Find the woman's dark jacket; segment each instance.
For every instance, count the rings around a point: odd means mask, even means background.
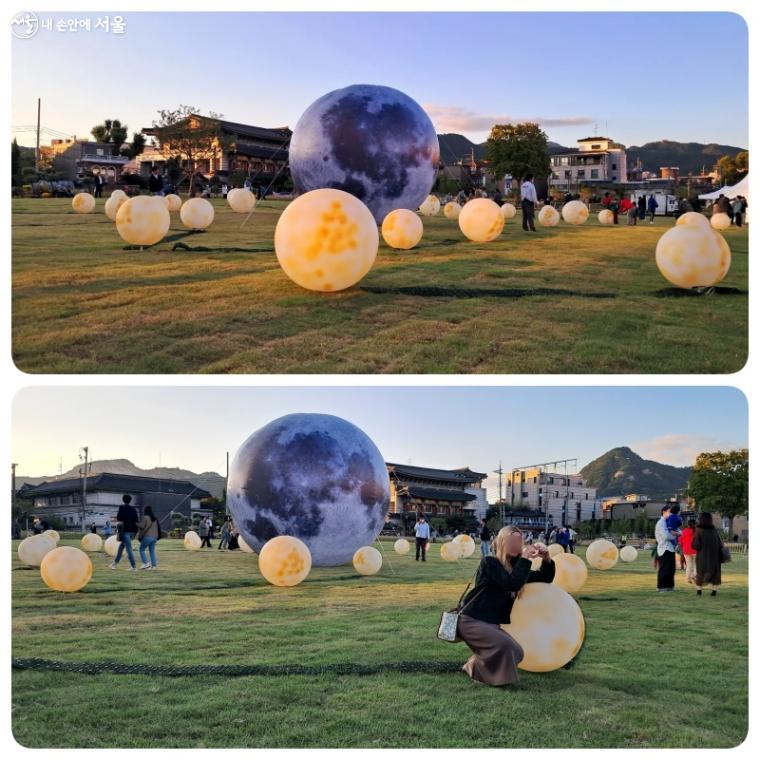
[[[527,583],[534,582],[552,583],[555,573],[554,562],[550,559],[544,561],[538,571],[531,571],[531,560],[521,557],[514,561],[512,572],[508,571],[495,556],[487,556],[482,559],[475,578],[475,584],[465,597],[462,603],[461,614],[489,623],[500,624],[508,624],[516,593]],[[467,603],[473,599],[472,604]]]
[[[722,542],[719,533],[714,527],[704,528],[696,527],[692,541],[692,547],[696,552],[696,586],[709,584],[721,585],[721,566]]]

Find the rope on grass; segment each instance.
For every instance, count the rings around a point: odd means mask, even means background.
[[[393,294],[438,297],[469,298],[494,297],[505,298],[518,298],[530,296],[570,296],[601,299],[616,298],[616,294],[603,292],[581,292],[562,289],[542,288],[510,288],[506,289],[488,288],[470,288],[419,286],[396,287],[362,286],[361,290],[375,294]]]
[[[288,664],[278,665],[166,665],[108,662],[68,662],[37,658],[23,658],[13,657],[12,668],[18,670],[52,671],[94,675],[105,673],[120,675],[151,675],[169,677],[185,677],[205,675],[230,677],[251,676],[281,676],[358,675],[363,676],[380,674],[388,672],[441,674],[461,671],[461,663],[443,660],[439,661],[390,662],[373,664],[351,663],[336,663],[317,665]]]

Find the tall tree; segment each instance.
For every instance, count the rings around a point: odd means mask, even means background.
[[[748,512],[748,449],[719,452],[702,453],[698,455],[688,484],[688,493],[694,500],[700,511],[716,512],[729,519],[729,532],[733,536],[733,521],[736,516],[745,516]]]
[[[131,159],[133,159],[144,151],[146,140],[145,136],[141,133],[133,133],[131,145],[120,150],[121,154]]]
[[[549,176],[551,169],[546,133],[536,124],[528,122],[515,124],[494,125],[486,144],[486,158],[492,164],[495,174],[499,177],[508,174],[515,178],[520,178],[529,173],[542,178]]]
[[[733,156],[729,155],[722,156],[716,163],[716,169],[722,185],[733,185],[740,181],[746,174],[748,170],[748,151],[742,151]]]
[[[11,147],[11,180],[12,186],[19,184],[21,184],[21,156],[19,147],[16,138],[14,138]]]
[[[112,155],[120,155],[122,145],[126,142],[128,131],[127,125],[122,125],[119,119],[107,119],[101,124],[97,125],[92,128],[91,133],[93,137],[97,142],[104,143],[110,143],[112,146]]]
[[[227,150],[231,139],[224,135],[219,124],[222,115],[210,112],[208,116],[200,116],[195,106],[181,105],[173,110],[159,110],[159,119],[154,122],[155,133],[160,145],[161,152],[168,159],[174,159],[182,168],[185,177],[189,181],[188,196],[192,195],[193,179],[198,169],[199,162],[214,159]]]

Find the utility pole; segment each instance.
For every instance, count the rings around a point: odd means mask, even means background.
[[[504,523],[504,507],[503,500],[502,479],[503,471],[502,467],[502,463],[503,462],[499,461],[499,468],[493,471],[494,473],[498,474],[499,478],[498,484],[499,504],[499,511],[501,523],[502,527]]]
[[[36,139],[35,162],[35,170],[39,172],[40,158],[40,132],[41,110],[41,98],[38,98],[37,111]]]
[[[226,453],[226,476],[224,492],[225,509],[225,513],[228,517],[230,513],[229,509],[228,494],[228,486],[227,486],[229,478],[229,450]]]
[[[85,526],[86,518],[86,498],[87,480],[89,464],[89,447],[85,446],[80,451],[80,460],[83,460],[83,465],[80,469],[80,473],[82,477],[81,516],[81,527],[83,534],[86,530]]]

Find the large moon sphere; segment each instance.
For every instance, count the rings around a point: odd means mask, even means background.
[[[343,190],[357,197],[369,208],[378,224],[394,209],[403,208],[416,210],[431,191],[438,171],[440,150],[435,128],[424,110],[406,94],[390,87],[362,84],[350,86],[327,93],[309,106],[296,124],[290,141],[289,162],[295,188],[302,193],[321,188],[331,188]]]
[[[268,540],[281,535],[295,536],[308,546],[314,566],[331,566],[349,562],[358,548],[372,544],[384,526],[389,506],[389,480],[384,459],[372,440],[354,424],[333,415],[298,413],[278,418],[251,435],[237,451],[230,467],[228,491],[233,518],[247,544],[258,552]]]

